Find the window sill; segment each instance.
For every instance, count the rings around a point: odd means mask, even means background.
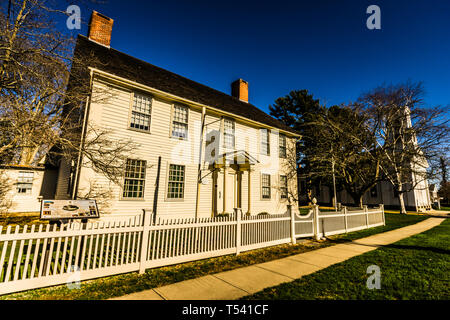
[[[134,128],[128,127],[127,130],[134,131],[134,132],[138,132],[142,133],[151,134],[150,130],[146,130]]]
[[[184,202],[184,198],[167,198],[166,197],[165,202]]]
[[[184,141],[188,142],[190,140],[187,138],[183,138],[171,136],[169,136],[169,138],[175,140],[180,141]]]

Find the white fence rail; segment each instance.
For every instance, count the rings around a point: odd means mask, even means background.
[[[39,225],[16,227],[13,231],[10,225],[4,230],[0,226],[0,295],[25,290],[79,281],[134,271],[144,272],[146,268],[151,268],[241,252],[290,242],[295,244],[296,238],[329,235],[372,227],[384,224],[384,211],[382,206],[377,209],[347,213],[345,207],[342,212],[319,213],[318,206],[314,206],[306,216],[299,216],[289,209],[285,214],[271,215],[245,216],[239,209],[235,209],[235,213],[227,217],[172,219],[153,219],[152,215],[146,214],[124,221],[108,221],[61,226]]]

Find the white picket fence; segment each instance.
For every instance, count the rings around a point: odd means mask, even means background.
[[[383,206],[376,209],[347,213],[345,207],[342,212],[320,213],[316,205],[306,216],[300,216],[289,209],[285,214],[246,216],[238,208],[230,217],[171,219],[154,219],[150,213],[123,221],[98,222],[83,224],[78,223],[60,227],[47,225],[17,226],[13,231],[9,225],[4,231],[0,226],[0,295],[9,293],[136,271],[143,273],[145,269],[231,254],[286,243],[296,243],[296,238],[337,234],[385,224]]]

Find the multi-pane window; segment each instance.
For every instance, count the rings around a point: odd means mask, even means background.
[[[271,182],[270,175],[268,174],[263,174],[261,175],[262,193],[262,198],[265,199],[270,199],[271,197]]]
[[[282,158],[286,158],[286,136],[281,134],[279,136],[279,157]]]
[[[135,93],[133,99],[133,103],[130,122],[130,128],[146,131],[150,130],[152,99],[151,97]]]
[[[178,165],[170,164],[169,169],[168,185],[167,198],[172,199],[182,199],[184,196],[184,187],[185,169],[185,165]]]
[[[280,196],[282,199],[286,199],[288,195],[287,177],[288,176],[282,175],[280,175]]]
[[[233,148],[235,145],[235,123],[233,120],[224,118],[224,146],[226,147]]]
[[[20,171],[18,176],[17,183],[17,193],[26,194],[31,194],[33,181],[34,173],[35,172],[26,172]]]
[[[261,140],[261,154],[265,155],[269,155],[270,153],[270,133],[268,129],[262,129],[260,130]]]
[[[146,161],[144,160],[127,159],[125,171],[125,177],[123,191],[123,198],[143,198],[144,196],[145,177],[146,171]]]
[[[173,137],[181,139],[187,139],[188,127],[188,108],[183,106],[174,105],[173,110],[172,134],[172,138]]]

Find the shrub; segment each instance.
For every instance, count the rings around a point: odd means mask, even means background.
[[[216,217],[228,217],[231,215],[228,213],[219,213],[221,214],[217,214]]]

